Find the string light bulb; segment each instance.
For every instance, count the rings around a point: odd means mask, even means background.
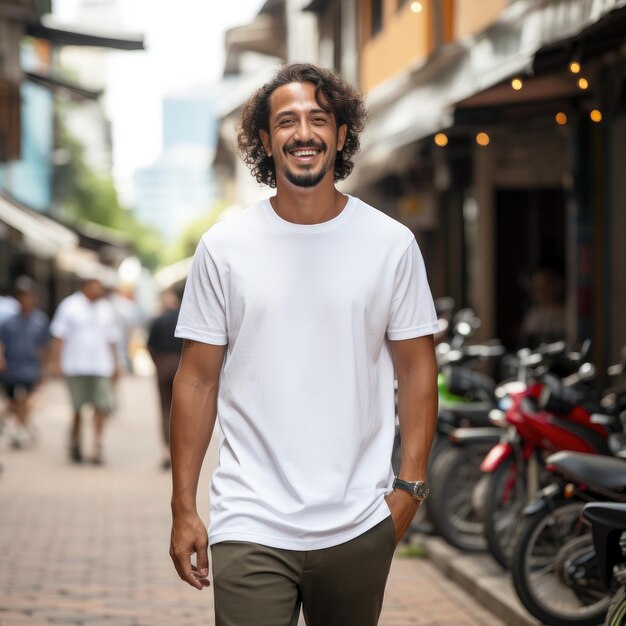
[[[572,61],[569,66],[570,72],[574,74],[576,74],[580,73],[581,69],[581,65],[580,63],[576,61]]]
[[[488,145],[490,141],[490,138],[488,134],[484,132],[481,132],[476,135],[476,141],[480,146],[484,147]]]
[[[519,78],[516,78],[512,79],[511,84],[512,88],[517,91],[521,90],[523,86],[523,81]]]
[[[578,85],[581,90],[585,90],[589,87],[589,83],[587,79],[583,77],[582,77],[578,79]]]
[[[563,112],[558,112],[555,116],[555,120],[558,125],[566,125],[568,121],[567,115]]]
[[[590,112],[590,119],[594,122],[598,123],[602,121],[603,118],[602,114],[600,110],[595,109]]]
[[[423,6],[421,2],[413,1],[410,6],[412,12],[418,14],[422,12],[423,8]]]
[[[448,143],[448,138],[446,134],[444,133],[437,133],[434,138],[434,141],[437,146],[441,147],[445,147]]]

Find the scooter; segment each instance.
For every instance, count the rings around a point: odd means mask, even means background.
[[[582,511],[582,519],[591,526],[594,549],[601,579],[604,586],[608,591],[612,591],[617,583],[619,587],[608,610],[604,626],[626,626],[626,504],[612,503],[590,503],[585,505]]]
[[[576,372],[563,380],[551,373],[546,373],[524,391],[509,394],[509,406],[506,411],[493,411],[490,415],[492,422],[503,429],[502,440],[485,456],[480,469],[486,476],[483,483],[485,537],[490,551],[499,564],[508,569],[522,519],[520,514],[525,504],[533,499],[548,479],[544,461],[548,454],[561,450],[569,450],[590,453],[609,454],[607,439],[610,433],[620,431],[619,408],[615,407],[612,415],[594,416],[594,411],[604,409],[594,399],[589,384],[595,376],[595,369],[590,363],[582,363]],[[585,355],[572,354],[568,358],[573,365]]]
[[[484,419],[480,424],[474,423],[471,428],[455,428],[455,423],[445,424],[440,416],[439,428],[447,437],[446,448],[435,458],[430,476],[433,488],[429,503],[429,509],[436,532],[454,547],[466,551],[484,551],[487,546],[485,535],[485,487],[480,467],[485,455],[501,440],[501,430]],[[528,351],[511,358],[516,365],[515,379],[510,379],[491,389],[488,417],[498,405],[504,409],[510,395],[526,389],[526,380],[529,363],[536,365],[544,362],[549,354],[564,350],[564,343],[546,349],[544,354],[532,354]],[[458,376],[459,383],[463,378]]]
[[[553,481],[539,493],[539,497],[524,509],[525,524],[513,553],[512,566],[513,583],[521,602],[531,614],[542,622],[554,626],[593,626],[603,622],[616,588],[606,589],[593,545],[589,526],[581,522],[580,516],[586,503],[592,501],[607,501],[626,504],[626,461],[622,458],[563,451],[547,457],[547,468],[553,476]]]

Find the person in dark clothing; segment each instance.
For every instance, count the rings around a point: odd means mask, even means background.
[[[9,402],[9,410],[15,417],[15,429],[12,434],[12,446],[19,449],[28,441],[35,441],[30,418],[32,396],[42,377],[46,353],[49,343],[48,318],[37,306],[36,283],[26,275],[17,279],[15,286],[15,296],[19,304],[19,312],[5,320],[0,326],[0,374]]]
[[[178,318],[182,295],[174,290],[167,290],[162,296],[163,312],[151,322],[149,331],[148,344],[148,349],[156,367],[159,394],[161,405],[161,420],[163,444],[163,456],[161,465],[163,469],[170,469],[169,434],[170,411],[172,396],[172,385],[178,366],[182,344],[182,340],[175,337],[174,333]]]

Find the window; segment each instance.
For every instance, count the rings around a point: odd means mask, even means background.
[[[20,112],[21,101],[19,85],[11,82],[0,80],[0,162],[12,160],[16,160],[20,158],[20,143],[21,135]]]
[[[383,0],[371,0],[371,4],[370,6],[371,24],[370,35],[373,36],[377,34],[381,30],[382,26],[383,14]]]

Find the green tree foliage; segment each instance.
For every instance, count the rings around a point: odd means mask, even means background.
[[[89,222],[117,230],[124,234],[146,267],[153,269],[161,263],[164,248],[161,236],[153,229],[140,222],[131,211],[121,204],[112,178],[95,172],[88,166],[83,145],[62,128],[58,133],[57,146],[65,155],[62,165],[57,166],[55,178],[55,196],[60,205],[64,217],[76,223]]]
[[[205,232],[218,221],[220,215],[226,207],[226,203],[222,201],[214,204],[207,214],[199,218],[188,223],[178,237],[168,249],[165,258],[165,263],[169,264],[193,255],[200,239]]]

